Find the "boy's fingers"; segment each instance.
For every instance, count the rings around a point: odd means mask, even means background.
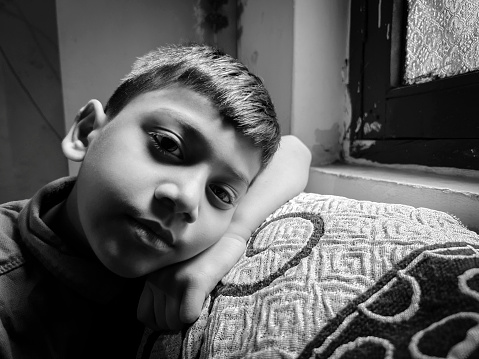
[[[155,323],[155,330],[171,329],[167,322],[166,313],[165,315],[167,309],[166,305],[166,298],[165,293],[153,287],[153,295],[154,293],[153,300],[154,313]]]
[[[153,294],[150,287],[147,285],[145,285],[138,304],[137,309],[137,316],[138,320],[144,324],[152,329],[156,330],[157,328],[154,310],[154,305],[153,300],[154,302]]]
[[[179,312],[180,307],[177,299],[173,297],[169,296],[165,296],[165,308],[164,310],[165,314],[165,318],[168,329],[173,330],[179,330],[183,327],[183,323],[180,321]]]
[[[182,299],[180,308],[179,315],[181,322],[190,324],[197,320],[201,313],[202,308],[205,300],[206,299],[204,291],[197,288],[193,288],[185,291],[185,293]]]

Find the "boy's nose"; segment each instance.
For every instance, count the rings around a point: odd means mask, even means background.
[[[204,191],[204,185],[198,175],[194,176],[186,176],[182,180],[181,178],[169,181],[164,181],[157,186],[155,190],[155,198],[168,208],[171,212],[171,214],[184,216],[184,220],[188,223],[193,223],[197,220],[199,213],[199,206],[202,195]]]

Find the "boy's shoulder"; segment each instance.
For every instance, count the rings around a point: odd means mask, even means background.
[[[24,263],[23,251],[19,245],[19,237],[20,235],[18,223],[18,217],[21,211],[25,206],[29,200],[22,200],[20,201],[15,201],[6,203],[0,205],[0,275],[8,272],[16,268]]]

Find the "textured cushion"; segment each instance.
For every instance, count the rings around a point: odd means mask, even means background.
[[[187,332],[168,335],[146,332],[143,358],[183,357],[188,358],[253,358],[340,357],[346,353],[383,350],[390,354],[414,350],[418,353],[428,347],[417,343],[432,336],[431,332],[450,320],[457,324],[463,312],[469,322],[479,324],[479,293],[473,283],[479,283],[478,257],[479,235],[466,229],[456,218],[443,212],[395,204],[388,204],[354,200],[342,197],[302,193],[275,211],[250,238],[245,254],[218,286],[205,303],[201,317]],[[439,294],[424,287],[421,283],[434,284],[432,288],[449,288]],[[427,302],[426,298],[445,297],[446,293],[448,300]],[[460,281],[464,290],[455,293],[448,287],[457,288]],[[470,299],[453,302],[461,293]],[[467,309],[457,303],[468,302]],[[442,263],[437,258],[447,258]]]

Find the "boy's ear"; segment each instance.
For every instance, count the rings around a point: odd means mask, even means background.
[[[92,140],[96,137],[102,128],[108,121],[102,105],[99,101],[92,99],[84,107],[80,109],[75,119],[75,122],[62,142],[62,149],[65,156],[70,160],[78,162],[82,161]]]

